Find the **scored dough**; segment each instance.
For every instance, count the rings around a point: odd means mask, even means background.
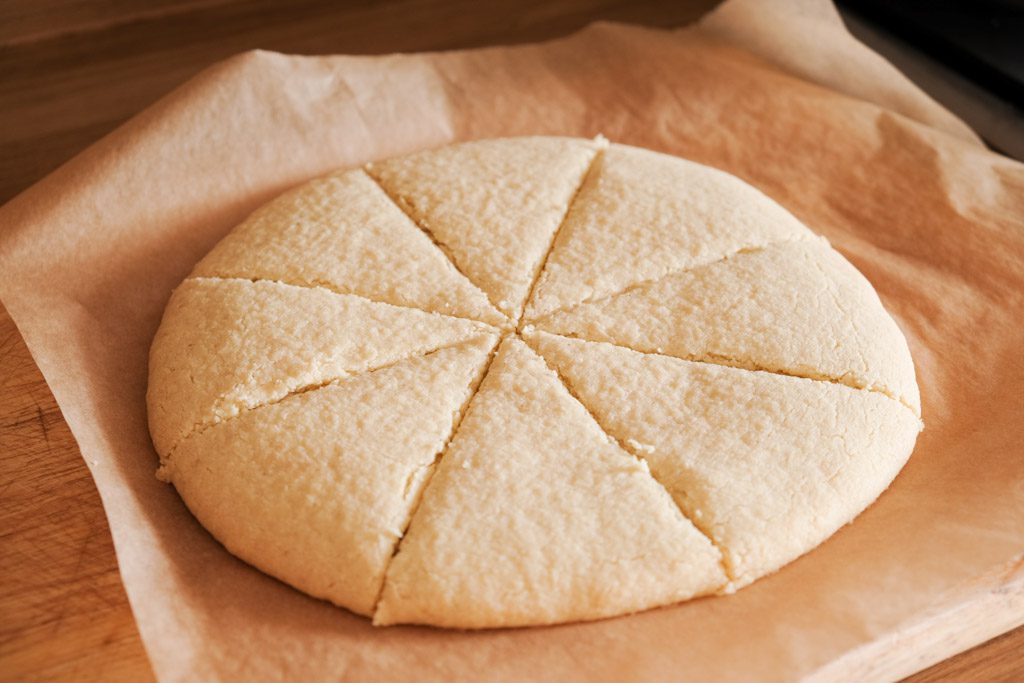
[[[419,495],[435,459],[440,454],[475,383],[481,375],[497,338],[486,336],[381,369],[334,382],[317,391],[299,394],[230,419],[184,440],[164,474],[175,482],[196,517],[235,554],[311,594],[332,600],[362,614],[372,614],[387,563],[408,522],[411,504]],[[349,567],[346,577],[339,577],[337,566]]]
[[[780,241],[812,238],[812,233],[775,202],[740,180],[718,170],[648,150],[612,145],[596,162],[569,213],[556,246],[539,281],[527,317],[539,317],[590,299],[602,297],[638,283],[714,261],[745,249],[759,248]]]
[[[867,280],[821,238],[810,241],[784,242],[663,278],[604,300],[593,301],[533,322],[537,328],[569,336],[618,344],[642,351],[663,353],[693,360],[725,361],[738,366],[839,381],[854,387],[880,391],[904,402],[919,415],[920,401],[909,350],[899,328],[887,314]]]
[[[647,460],[656,479],[664,484],[680,507],[725,550],[731,578],[736,588],[778,568],[822,541],[869,504],[902,467],[920,430],[919,420],[909,409],[880,394],[830,383],[645,354],[612,345],[565,338],[538,332],[526,339],[559,371],[608,432]]]
[[[424,623],[467,628],[496,624],[516,626],[598,618],[689,598],[716,590],[725,584],[719,552],[680,512],[663,488],[651,478],[647,466],[611,442],[581,405],[566,393],[558,378],[520,341],[512,336],[504,342],[437,471],[410,530],[391,566],[375,621],[379,623]]]
[[[870,285],[855,268],[772,200],[730,175],[666,155],[596,140],[520,138],[471,142],[329,174],[283,195],[249,217],[210,252],[173,294],[151,348],[147,404],[162,478],[172,482],[195,515],[233,554],[309,594],[372,617],[375,624],[417,623],[466,628],[538,625],[608,617],[742,587],[811,550],[869,505],[886,488],[909,457],[920,428],[920,400],[908,344]]]
[[[451,253],[453,259],[474,283],[488,293],[496,307],[511,318],[518,317],[545,255],[571,201],[600,146],[597,142],[573,139],[537,137],[470,143],[372,164],[369,171],[391,195],[396,197]]]
[[[150,427],[158,451],[162,456],[192,430],[284,396],[290,392],[386,364],[476,336],[490,328],[480,323],[383,304],[318,288],[308,289],[275,283],[241,280],[189,279],[174,292],[151,350],[149,387]],[[356,334],[339,335],[336,330],[348,328]]]
[[[333,174],[313,181],[280,197],[257,211],[216,246],[193,271],[193,277],[264,279],[309,286],[320,285],[345,293],[351,293],[397,305],[417,307],[444,314],[461,316],[499,325],[506,320],[488,301],[486,295],[459,273],[431,241],[365,173],[358,171]],[[402,272],[402,278],[394,278],[394,272]]]

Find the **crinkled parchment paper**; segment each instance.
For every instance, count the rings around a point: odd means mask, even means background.
[[[733,0],[695,28],[669,32],[600,23],[564,39],[538,45],[413,56],[308,58],[253,52],[212,66],[0,210],[0,293],[51,387],[95,477],[110,523],[127,592],[155,670],[164,680],[253,677],[443,680],[590,680],[780,679],[826,674],[855,655],[928,621],[926,616],[994,594],[981,577],[1018,571],[1024,535],[1024,166],[988,152],[969,130],[845,32],[832,8],[819,2]],[[815,551],[740,593],[590,624],[472,633],[408,627],[375,630],[366,620],[296,592],[233,558],[190,517],[172,488],[155,480],[156,457],[147,434],[144,398],[148,347],[170,292],[209,248],[249,211],[291,185],[334,168],[471,138],[533,134],[597,135],[722,167],[762,189],[831,241],[872,281],[908,337],[918,369],[927,426],[907,467],[877,503]]]

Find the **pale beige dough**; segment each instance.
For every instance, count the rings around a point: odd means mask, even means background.
[[[577,139],[536,137],[470,143],[372,164],[369,171],[447,250],[469,279],[486,291],[497,308],[512,318],[519,316],[531,286],[570,203],[601,144]]]
[[[538,332],[527,339],[556,368],[605,429],[648,462],[656,479],[662,482],[685,513],[724,550],[733,586],[739,587],[786,564],[845,525],[888,486],[909,455],[921,424],[909,408],[883,395],[831,383],[644,354],[608,344],[568,339]]]
[[[507,319],[488,303],[486,295],[459,273],[431,241],[362,169],[331,174],[290,191],[258,210],[237,227],[196,266],[192,276],[205,277],[263,279],[308,286],[321,285],[339,292],[356,294],[380,301],[479,320],[500,326]]]
[[[485,336],[377,370],[333,382],[320,390],[298,394],[215,425],[182,441],[163,475],[173,482],[196,517],[236,555],[314,596],[325,598],[362,614],[372,614],[388,561],[408,521],[411,509],[485,367],[496,337]]]
[[[188,279],[173,294],[151,349],[148,395],[150,427],[158,453],[165,455],[191,431],[302,389],[386,364],[476,336],[491,328],[481,323],[373,302],[354,296],[337,294],[327,290],[244,280]],[[347,328],[351,334],[337,334]]]
[[[152,346],[147,403],[162,478],[172,482],[195,515],[231,552],[293,586],[386,624],[415,623],[471,628],[548,624],[613,616],[742,587],[814,548],[870,504],[891,482],[911,452],[920,427],[920,399],[907,342],[868,282],[847,261],[770,199],[730,175],[673,157],[596,140],[521,138],[460,144],[331,174],[287,193],[256,212],[215,247],[172,296]]]
[[[738,179],[716,169],[647,150],[613,144],[599,157],[572,207],[528,309],[527,318],[534,318],[595,298],[606,296],[636,284],[704,264],[744,250],[783,241],[812,238],[812,233],[770,198]]]
[[[664,489],[651,478],[646,464],[622,450],[606,436],[583,407],[567,393],[554,373],[520,340],[506,338],[435,475],[398,554],[392,562],[375,622],[379,624],[410,622],[469,628],[498,624],[516,626],[598,618],[689,598],[716,590],[726,583],[718,551],[680,512]]]
[[[912,360],[905,339],[865,278],[821,238],[813,240],[779,243],[657,280],[606,299],[594,301],[532,322],[538,329],[596,341],[605,341],[648,352],[663,353],[691,360],[706,360],[794,375],[838,381],[853,387],[879,391],[899,400],[920,415],[920,401]]]

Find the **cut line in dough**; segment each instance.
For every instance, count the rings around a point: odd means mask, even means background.
[[[663,352],[646,350],[626,345],[578,336],[568,333],[545,332],[549,334],[569,340],[605,344],[644,355],[678,359],[686,362],[721,366],[749,372],[769,374],[837,385],[871,393],[875,393],[888,399],[914,415],[917,420],[923,424],[914,409],[903,400],[880,388],[863,386],[847,381],[843,378],[817,374],[801,374],[784,369],[758,365],[750,361],[712,354],[690,356],[676,355]],[[533,330],[524,330],[524,338],[528,339]]]
[[[388,198],[396,208],[404,214],[430,241],[460,275],[478,291],[485,296],[493,309],[507,319],[507,315],[499,309],[497,305],[485,291],[467,275],[456,259],[450,247],[440,240],[436,235],[423,221],[416,218],[413,209],[403,197],[394,195],[383,185],[378,177],[372,173],[372,166],[367,166],[364,170],[367,174]]]
[[[311,280],[305,281],[292,281],[281,279],[250,277],[218,276],[191,276],[184,281],[205,280],[244,280],[254,283],[271,283],[312,290],[323,289],[337,294],[359,298],[370,303],[379,304],[435,315],[442,315],[449,318],[458,319],[481,324],[499,331],[505,323],[499,324],[478,318],[462,315],[443,313],[431,309],[397,303],[381,299],[377,299],[357,292],[343,290],[326,281]]]
[[[640,453],[645,450],[650,451],[650,446],[643,447],[639,442],[631,438],[621,439],[608,430],[599,417],[588,405],[574,388],[572,382],[555,366],[551,364],[545,356],[530,339],[523,339],[529,348],[544,362],[546,367],[559,379],[566,391],[584,410],[602,432],[624,452],[630,455],[642,464],[655,482],[673,502],[680,515],[696,528],[718,551],[721,555],[720,563],[723,572],[729,581],[722,586],[720,590],[726,590],[734,578],[734,574],[727,560],[727,556],[718,542],[702,525],[697,519],[676,503],[674,498],[664,484],[656,478],[650,468],[649,461]]]
[[[464,143],[330,174],[286,193],[251,215],[205,257],[171,297],[151,350],[147,407],[162,470],[197,517],[230,552],[301,590],[373,618],[374,624],[419,623],[461,628],[508,627],[596,619],[737,589],[808,552],[873,502],[907,459],[920,428],[918,390],[906,340],[867,281],[845,259],[767,196],[720,171],[658,153],[595,140],[524,138]]]
[[[599,146],[568,203],[558,226],[552,235],[546,250],[536,266],[526,297],[519,309],[515,320],[517,333],[521,328],[526,318],[526,310],[533,298],[537,287],[543,276],[552,253],[565,226],[569,216],[581,192],[596,168],[605,152],[607,141],[601,135],[594,140]]]
[[[485,381],[498,350],[500,344],[504,338],[495,337],[488,352],[487,360],[473,382],[470,391],[461,405],[453,422],[452,430],[448,435],[442,447],[429,465],[418,492],[402,526],[401,534],[393,549],[391,554],[384,567],[383,576],[379,590],[374,600],[372,614],[376,615],[385,586],[387,572],[396,555],[400,552],[402,543],[422,503],[423,497],[438,467],[456,436],[470,405],[478,393],[481,385]]]

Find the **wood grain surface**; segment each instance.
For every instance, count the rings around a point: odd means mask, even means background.
[[[565,34],[597,18],[663,26],[680,26],[703,14],[717,1],[537,0],[392,0],[384,2],[189,0],[8,0],[0,3],[0,203],[6,201],[150,103],[209,64],[240,51],[256,47],[294,53],[365,53],[446,49],[539,40]],[[0,308],[0,680],[148,680],[153,678],[117,570],[111,538],[99,496],[59,408],[6,310]],[[909,681],[1024,681],[1024,629],[1018,629],[913,676]],[[953,622],[943,653],[952,653],[974,643],[958,637]],[[990,636],[1002,625],[988,624]]]

